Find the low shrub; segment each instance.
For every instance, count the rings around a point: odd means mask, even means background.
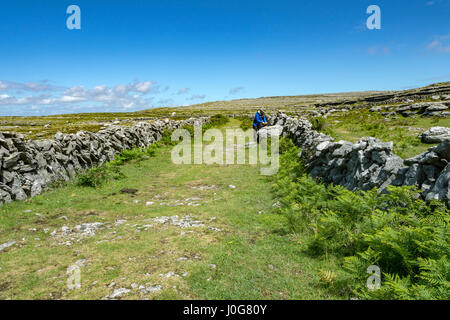
[[[172,141],[171,137],[173,131],[171,130],[166,130],[162,132],[162,137],[158,142],[159,144],[167,146],[174,146],[178,144],[178,142],[176,141]]]
[[[96,188],[108,181],[114,179],[116,180],[125,177],[121,170],[120,166],[132,160],[139,161],[147,159],[156,155],[156,150],[160,145],[156,143],[148,147],[144,148],[134,148],[130,150],[124,150],[120,153],[116,155],[114,160],[101,166],[91,168],[78,176],[77,180],[77,184],[81,186],[92,187]]]
[[[124,150],[120,153],[115,156],[115,160],[111,162],[113,163],[111,164],[117,165],[121,165],[132,160],[139,161],[141,161],[147,159],[156,155],[156,150],[160,144],[156,143],[144,148],[135,148],[128,150]]]
[[[210,118],[210,120],[205,126],[215,127],[220,126],[222,126],[228,123],[229,122],[229,118],[221,114],[216,114]]]
[[[117,165],[113,165],[108,163],[102,166],[94,167],[79,175],[77,179],[77,184],[81,186],[91,187],[95,188],[100,186],[111,179],[115,179],[115,180],[123,178],[124,176],[120,169]]]
[[[325,118],[321,117],[314,117],[311,122],[312,125],[312,129],[320,132],[321,131],[325,130],[327,126],[327,122]]]
[[[241,122],[240,127],[243,131],[246,131],[253,128],[253,120],[251,118],[243,116],[236,118]]]

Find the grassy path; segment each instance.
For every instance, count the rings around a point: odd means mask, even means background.
[[[332,299],[340,298],[318,285],[318,269],[327,268],[327,262],[309,257],[301,251],[302,237],[287,234],[283,217],[273,213],[269,179],[260,175],[257,167],[248,165],[174,165],[170,159],[170,148],[164,147],[158,150],[156,157],[137,163],[129,163],[122,168],[127,178],[111,182],[97,189],[79,187],[72,183],[25,202],[0,206],[0,244],[15,240],[15,245],[0,251],[0,299],[102,299],[116,292],[123,299]],[[67,268],[75,264],[81,267],[81,288],[69,290],[67,286]],[[136,195],[121,192],[122,188],[137,189]],[[233,121],[230,126],[239,126]]]

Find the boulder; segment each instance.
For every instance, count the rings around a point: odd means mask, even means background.
[[[21,154],[17,152],[16,152],[11,155],[3,159],[3,168],[5,169],[9,169],[17,165],[19,160],[20,160]]]
[[[450,162],[450,141],[446,140],[434,148],[434,152],[439,155],[439,156],[441,159],[445,159],[446,161]]]
[[[450,140],[450,128],[444,127],[433,127],[428,130],[424,132],[419,136],[424,143],[439,143],[441,142]]]
[[[7,203],[8,203],[12,201],[11,194],[4,189],[1,188],[1,185],[0,188],[0,204]]]
[[[383,107],[381,106],[374,106],[376,107],[372,107],[370,110],[370,112],[379,112],[383,110]]]
[[[42,187],[45,183],[46,182],[42,179],[36,179],[33,183],[32,187],[31,188],[31,197],[33,197],[40,194],[42,191]]]
[[[445,168],[440,174],[434,185],[431,189],[426,196],[426,200],[428,201],[433,200],[444,200],[444,199],[450,202],[450,191],[449,187],[450,175],[450,164],[445,167]]]
[[[27,195],[22,188],[22,184],[18,176],[17,175],[13,182],[11,189],[12,190],[11,193],[13,197],[15,200],[22,201],[27,199]]]
[[[442,112],[440,111],[428,111],[424,113],[423,112],[422,117],[434,117],[441,116],[442,114]]]
[[[280,125],[275,125],[273,126],[269,126],[261,128],[258,132],[259,137],[263,139],[270,137],[274,137],[279,136],[281,135],[283,131],[283,127]]]
[[[8,242],[1,244],[0,245],[0,252],[12,246],[17,242],[13,241],[8,241]]]
[[[448,109],[448,107],[446,105],[439,103],[437,104],[433,104],[426,108],[426,111],[429,112],[440,111],[444,111]]]

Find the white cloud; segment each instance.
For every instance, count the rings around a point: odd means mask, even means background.
[[[63,89],[63,87],[51,85],[47,81],[35,82],[22,83],[10,81],[2,80],[0,80],[0,91],[19,90],[36,92],[53,91],[58,91],[62,89]]]
[[[45,83],[22,83],[7,81],[0,81],[0,92],[6,92],[0,95],[0,106],[19,106],[28,107],[32,110],[36,110],[40,106],[53,106],[56,108],[64,106],[73,110],[87,108],[102,108],[105,110],[128,110],[134,108],[139,108],[143,109],[152,107],[153,97],[148,96],[149,93],[159,93],[159,87],[155,82],[149,81],[118,85],[113,88],[103,85],[94,86],[90,89],[80,86],[76,86],[69,88],[51,86]],[[43,92],[39,95],[25,94],[31,92]],[[21,94],[18,90],[24,91]]]
[[[450,44],[448,40],[450,39],[450,35],[446,35],[444,36],[440,36],[427,45],[427,50],[430,51],[438,53],[446,53],[450,52]]]
[[[169,98],[167,99],[161,99],[157,102],[157,106],[162,107],[171,107],[176,106],[175,101],[173,99]]]
[[[57,99],[57,101],[65,103],[63,102],[76,102],[85,101],[85,99],[81,97],[69,96],[64,96],[59,99]]]
[[[116,86],[113,90],[117,93],[115,94],[121,95],[125,95],[127,93],[128,89],[126,85],[120,85]]]
[[[162,86],[153,81],[136,81],[125,84],[118,84],[114,86],[108,86],[103,84],[87,87],[79,85],[68,87],[50,85],[47,81],[22,83],[4,80],[0,82],[0,114],[6,115],[45,114],[58,114],[80,112],[103,112],[130,111],[146,109],[156,106],[178,106],[180,102],[161,96],[155,106],[156,95],[163,93],[168,94],[169,86]],[[189,94],[185,100],[204,100],[207,95],[195,94]],[[182,88],[171,95],[184,95],[190,93],[191,88]]]
[[[134,90],[138,92],[144,93],[148,93],[149,92],[153,89],[154,83],[150,81],[148,81],[146,82],[138,83],[134,84]]]
[[[206,97],[206,95],[198,95],[195,94],[193,95],[189,98],[185,99],[188,100],[204,100]]]
[[[385,46],[372,46],[367,49],[367,53],[371,55],[388,55],[391,53],[391,49],[389,47]]]
[[[238,94],[239,93],[243,91],[244,89],[244,87],[240,86],[233,88],[229,90],[229,94],[232,95]]]
[[[443,3],[445,1],[441,0],[428,0],[430,1],[426,1],[425,4],[427,6],[432,6]]]
[[[189,88],[180,88],[177,93],[179,95],[185,94],[189,92],[191,89]]]

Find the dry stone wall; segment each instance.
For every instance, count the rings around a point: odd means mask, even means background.
[[[163,131],[175,129],[186,125],[203,124],[207,122],[208,117],[196,118],[181,121],[159,120],[152,122],[140,122],[130,127],[117,126],[113,125],[96,133],[81,131],[75,134],[69,134],[57,133],[53,140],[25,140],[23,135],[5,132],[0,132],[0,205],[15,200],[22,200],[39,194],[55,181],[66,181],[76,176],[77,172],[88,169],[114,159],[115,155],[123,150],[135,147],[146,147],[161,139]]]
[[[312,176],[318,178],[327,184],[331,183],[343,186],[350,190],[368,190],[376,187],[383,191],[388,185],[400,186],[404,185],[415,186],[422,190],[421,195],[426,200],[434,199],[447,201],[450,206],[450,187],[449,183],[450,173],[450,141],[445,141],[423,153],[415,157],[404,160],[393,153],[393,142],[382,142],[375,138],[365,138],[355,143],[344,141],[335,141],[332,137],[313,130],[310,122],[303,118],[293,118],[281,113],[279,113],[270,119],[270,124],[283,127],[283,135],[290,135],[296,144],[302,148],[300,156]]]

